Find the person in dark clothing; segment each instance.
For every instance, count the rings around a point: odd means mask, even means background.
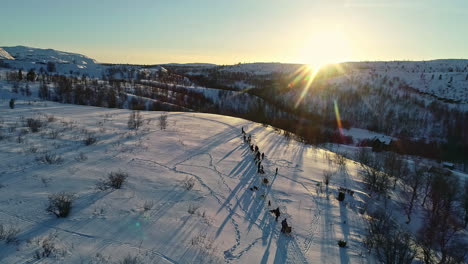
[[[286,218],[281,222],[282,225],[281,232],[285,233],[289,233],[291,232],[291,228],[288,224]]]
[[[262,161],[264,158],[264,153],[262,153]]]
[[[284,232],[285,227],[289,227],[288,226],[286,218],[281,222],[282,227],[281,232]]]
[[[279,210],[279,207],[273,210],[270,210],[270,212],[274,214],[276,218],[275,219],[276,222],[281,214]]]
[[[278,174],[278,168],[276,168],[276,170],[275,174]]]

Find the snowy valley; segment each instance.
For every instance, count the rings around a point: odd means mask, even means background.
[[[368,62],[333,65],[319,71],[313,85],[304,90],[313,70],[297,64],[258,63],[223,66],[209,64],[125,65],[101,64],[83,55],[18,46],[0,48],[0,263],[343,263],[467,263],[468,188],[467,161],[468,60],[451,60],[420,62]],[[425,153],[419,157],[411,147]]]

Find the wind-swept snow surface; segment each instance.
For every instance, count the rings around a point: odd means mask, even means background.
[[[135,256],[144,263],[369,263],[361,242],[364,231],[364,220],[359,212],[366,196],[360,191],[362,186],[356,175],[356,166],[350,161],[346,170],[338,171],[331,181],[328,195],[320,184],[324,170],[336,171],[334,163],[329,163],[332,153],[289,140],[273,129],[240,119],[216,115],[187,113],[168,113],[166,129],[160,130],[160,112],[142,112],[143,124],[138,130],[129,130],[127,124],[131,111],[37,102],[17,101],[15,109],[8,109],[8,101],[0,101],[0,117],[2,137],[0,144],[0,222],[5,226],[19,228],[17,242],[0,245],[0,263],[7,263],[60,263],[115,263],[127,256]],[[68,218],[58,218],[46,211],[49,195],[58,192],[73,192],[76,198]],[[128,180],[121,189],[98,190],[95,185],[110,173],[121,170],[128,173]],[[252,151],[242,138],[241,127],[252,136],[252,141],[266,155],[262,163],[266,174],[258,174]],[[336,199],[338,186],[356,190],[354,196],[347,196],[343,203]],[[29,118],[40,119],[42,126],[34,134],[24,126]],[[284,218],[292,228],[292,234],[286,235],[279,231]],[[53,250],[48,257],[43,254],[46,245],[53,245]],[[338,247],[337,241],[342,239],[348,241],[346,249]],[[281,214],[277,222],[270,210],[280,209]],[[91,136],[98,141],[87,146],[83,141]],[[57,158],[56,162],[48,162],[44,155]]]

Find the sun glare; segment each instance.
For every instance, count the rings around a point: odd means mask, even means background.
[[[351,52],[348,40],[344,32],[336,30],[331,30],[329,31],[325,31],[317,32],[311,35],[310,39],[306,41],[300,56],[301,56],[300,60],[310,65],[310,67],[316,70],[325,65],[341,62],[349,59]]]

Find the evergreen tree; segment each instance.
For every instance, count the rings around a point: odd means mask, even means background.
[[[50,74],[50,72],[54,72],[56,71],[56,67],[54,63],[52,62],[48,62],[47,65],[47,70]]]
[[[35,81],[36,75],[33,69],[30,69],[28,73],[27,74],[26,79],[27,77],[27,81]]]

